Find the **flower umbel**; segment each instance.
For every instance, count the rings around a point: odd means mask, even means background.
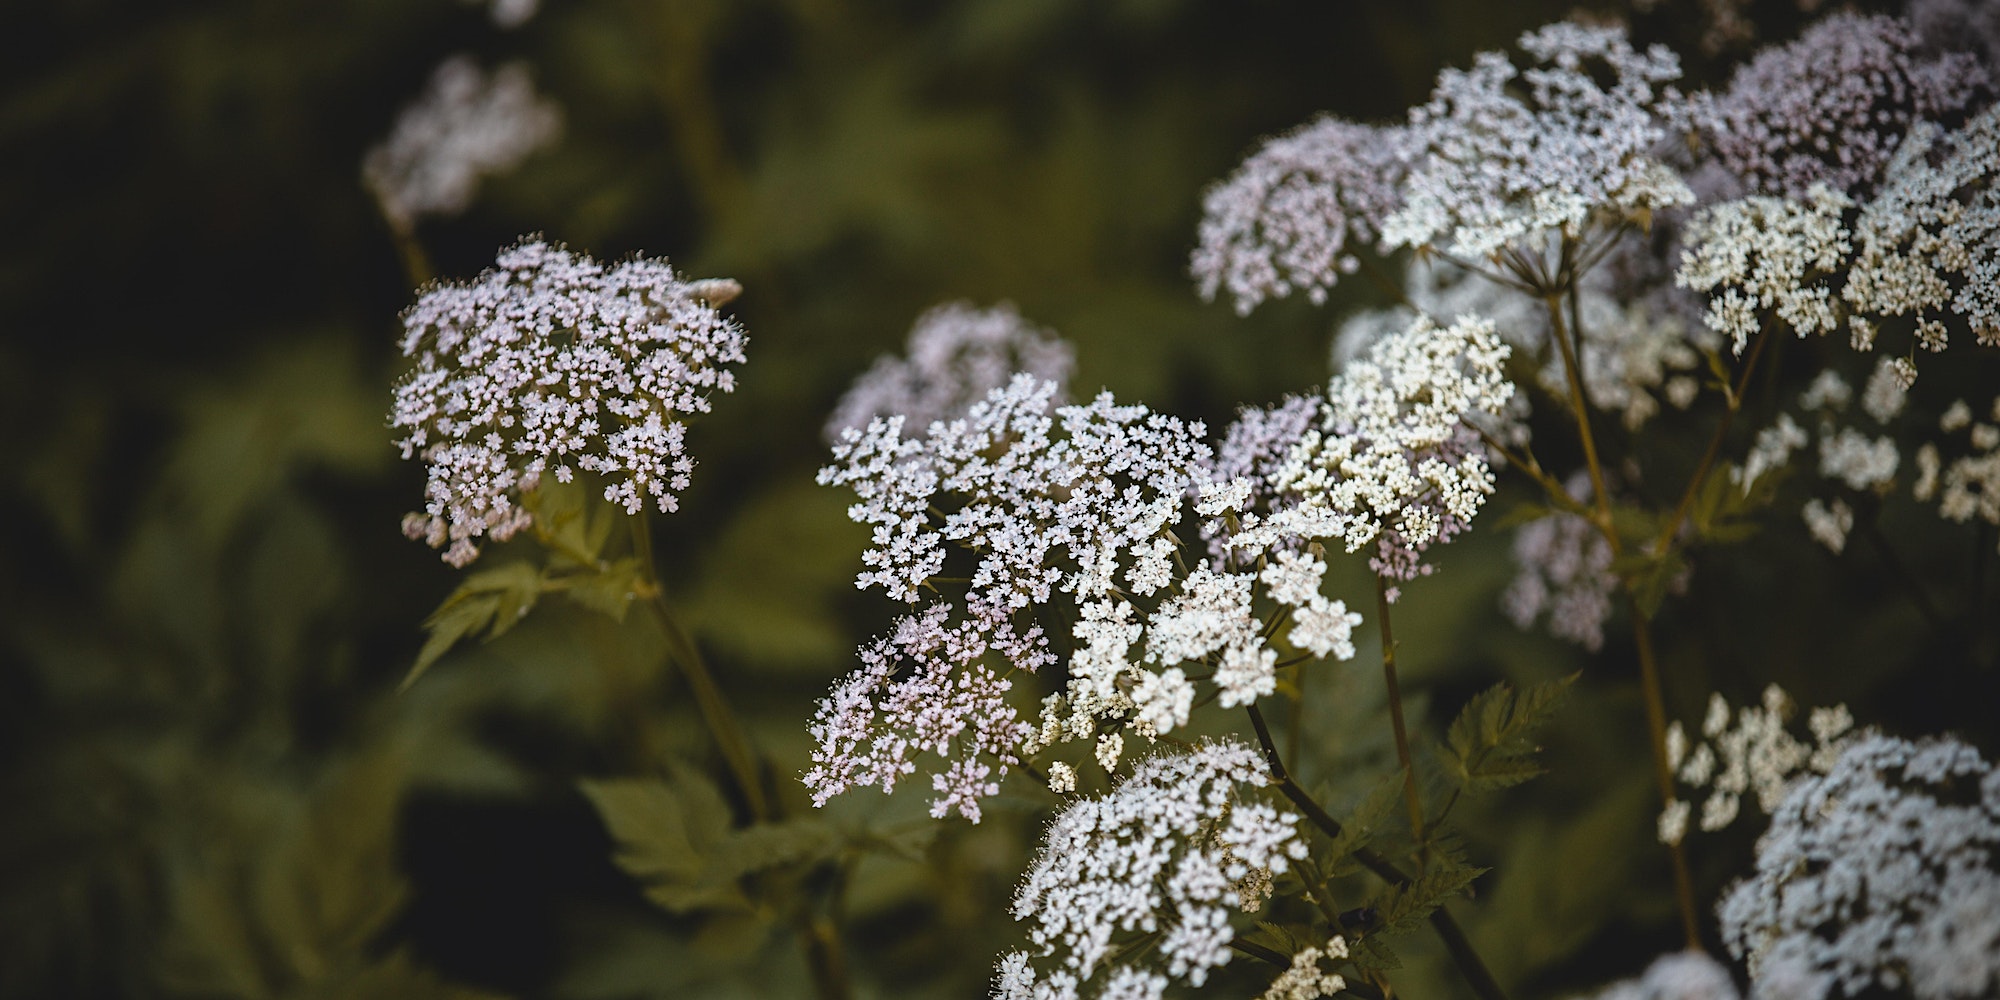
[[[732,365],[743,361],[744,331],[721,315],[663,261],[640,258],[610,267],[537,238],[504,249],[493,267],[469,283],[441,283],[426,290],[404,316],[403,352],[416,366],[398,385],[391,420],[404,456],[428,463],[424,511],[404,518],[405,533],[445,550],[445,560],[461,567],[476,558],[481,537],[504,541],[533,522],[520,499],[548,473],[566,483],[581,470],[603,478],[605,498],[636,514],[650,504],[671,513],[694,465],[683,446],[686,416],[709,411],[711,392],[733,390]]]

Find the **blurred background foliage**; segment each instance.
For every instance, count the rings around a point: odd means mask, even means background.
[[[1099,387],[1222,427],[1235,409],[1323,381],[1331,326],[1369,290],[1346,282],[1326,309],[1281,302],[1245,319],[1197,299],[1183,273],[1204,190],[1259,139],[1325,110],[1380,121],[1423,99],[1437,70],[1572,11],[1565,3],[1056,0],[553,0],[520,30],[498,31],[481,8],[443,1],[125,3],[70,0],[15,9],[0,44],[0,210],[13,235],[0,250],[0,404],[9,428],[1,534],[0,996],[804,996],[804,963],[765,900],[649,894],[616,863],[620,808],[712,847],[716,765],[650,623],[547,600],[494,641],[463,645],[400,696],[426,617],[460,578],[396,528],[420,494],[421,470],[396,460],[384,422],[408,280],[359,178],[360,159],[446,55],[525,61],[566,118],[562,141],[485,186],[470,212],[417,230],[438,275],[469,278],[519,234],[539,231],[606,260],[642,250],[747,287],[734,309],[753,337],[740,388],[694,430],[695,486],[657,530],[665,580],[796,809],[813,703],[898,609],[851,586],[865,532],[845,521],[843,496],[812,485],[825,417],[847,382],[939,300],[1007,301],[1076,342],[1082,394]],[[1398,625],[1414,713],[1433,732],[1493,681],[1583,676],[1545,740],[1550,776],[1462,812],[1472,859],[1494,867],[1460,915],[1499,976],[1523,995],[1558,993],[1632,971],[1675,941],[1631,653],[1618,631],[1596,657],[1509,626],[1495,603],[1511,573],[1506,532],[1488,529],[1451,548],[1437,577],[1411,587]],[[1661,618],[1672,709],[1692,720],[1711,689],[1742,703],[1776,679],[1808,705],[1850,699],[1862,720],[1920,733],[1955,726],[1989,745],[1993,647],[1975,634],[1991,542],[1894,508],[1882,518],[1938,587],[1944,626],[1926,622],[1876,554],[1851,552],[1837,575],[1793,522],[1697,566],[1697,586]],[[1018,940],[1005,903],[1053,800],[1025,783],[979,826],[925,820],[920,797],[852,793],[821,814],[828,827],[884,847],[852,857],[842,894],[849,959],[863,996],[977,995],[996,954]],[[1391,765],[1378,680],[1358,668],[1311,679],[1299,769],[1333,804],[1356,804]],[[1700,896],[1710,899],[1748,857],[1748,833],[1695,850]],[[1636,445],[1689,465],[1707,425],[1665,417]],[[1698,54],[1693,3],[1658,5],[1636,29]],[[1418,943],[1401,984],[1409,996],[1453,995]],[[1752,6],[1766,38],[1790,37],[1796,6]],[[1699,83],[1741,52],[1689,59]],[[1234,968],[1221,987],[1251,996],[1263,984]]]

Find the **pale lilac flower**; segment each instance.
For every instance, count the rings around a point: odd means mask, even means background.
[[[1378,241],[1383,220],[1401,204],[1398,189],[1409,153],[1407,135],[1403,129],[1373,127],[1326,116],[1269,141],[1204,197],[1204,213],[1190,269],[1205,300],[1226,289],[1243,315],[1267,298],[1281,298],[1302,289],[1314,304],[1324,303],[1328,289],[1357,266],[1350,243],[1370,246]]]
[[[1678,58],[1662,47],[1635,51],[1621,29],[1557,23],[1523,35],[1519,44],[1533,62],[1520,70],[1501,52],[1481,53],[1470,70],[1444,70],[1429,103],[1411,111],[1410,129],[1418,150],[1405,183],[1403,206],[1383,224],[1382,239],[1389,246],[1431,247],[1472,258],[1484,258],[1511,244],[1541,243],[1556,235],[1578,237],[1594,223],[1643,219],[1658,210],[1691,202],[1692,194],[1679,176],[1653,153],[1666,135],[1657,107],[1672,93],[1659,89],[1680,77]]]
[[[1199,988],[1213,969],[1229,962],[1234,934],[1228,915],[1242,906],[1237,884],[1260,870],[1281,875],[1307,853],[1296,815],[1276,808],[1260,791],[1271,781],[1263,759],[1255,748],[1227,741],[1148,758],[1106,795],[1072,801],[1050,825],[1039,857],[1024,875],[1011,909],[1015,919],[1028,922],[1033,952],[1004,957],[996,977],[996,997],[1074,996],[1081,985],[1101,975],[1111,991],[1140,973],[1136,968],[1114,964],[1113,951],[1126,937],[1161,931],[1156,953],[1165,976]],[[1043,977],[1033,966],[1035,958],[1053,960],[1054,968]],[[1147,980],[1154,995],[1167,982]]]
[[[1005,700],[1012,683],[987,662],[990,657],[1031,672],[1054,659],[1038,627],[1019,633],[1007,620],[974,618],[951,624],[949,605],[936,604],[900,620],[891,635],[865,646],[860,653],[862,668],[841,681],[822,703],[809,731],[818,744],[804,780],[817,807],[849,788],[875,786],[889,793],[900,778],[915,771],[914,755],[926,752],[945,759],[947,768],[933,776],[932,816],[940,817],[954,810],[975,823],[981,818],[980,799],[998,793],[998,783],[1019,760],[1016,751],[1030,729]]]
[[[476,557],[478,539],[505,540],[532,523],[520,501],[547,473],[566,483],[580,470],[602,478],[604,497],[636,515],[650,502],[662,512],[673,511],[694,464],[684,449],[685,417],[710,410],[709,394],[734,389],[731,365],[743,362],[744,332],[694,293],[663,260],[635,259],[609,268],[560,246],[533,239],[502,250],[492,268],[470,283],[441,283],[426,290],[403,317],[402,352],[416,363],[398,385],[391,419],[403,456],[428,463],[424,511],[404,519],[405,533],[446,550],[445,560],[461,567]]]
[[[1501,607],[1518,628],[1527,629],[1546,614],[1549,634],[1594,652],[1600,651],[1619,580],[1611,568],[1613,559],[1609,544],[1591,522],[1573,513],[1558,510],[1518,528],[1513,547],[1517,575],[1502,594]],[[1581,501],[1589,497],[1589,480],[1575,475],[1564,485],[1572,497]]]
[[[1230,426],[1216,452],[1213,489],[1233,486],[1243,492],[1229,503],[1234,511],[1267,515],[1283,502],[1271,480],[1315,421],[1319,410],[1317,397],[1287,395],[1280,403],[1267,407],[1244,407]],[[1232,523],[1222,518],[1213,518],[1204,523],[1203,536],[1208,540],[1211,557],[1220,567],[1228,564]]]
[[[2000,64],[2000,7],[1987,0],[1909,0],[1905,12],[1906,19],[1928,48],[1938,51],[1965,51],[1983,59],[1989,67]]]
[[[466,209],[483,177],[506,172],[557,137],[563,121],[559,107],[537,95],[526,64],[511,63],[487,75],[470,56],[458,55],[439,65],[420,98],[401,112],[388,139],[368,152],[363,162],[363,178],[386,214],[396,225],[408,226],[421,215],[454,215]]]
[[[845,429],[862,429],[872,418],[901,415],[912,432],[925,429],[934,421],[955,419],[994,390],[1006,386],[1018,372],[1057,384],[1056,398],[1063,399],[1074,364],[1073,348],[1058,336],[1023,319],[1010,303],[984,310],[959,301],[935,307],[918,318],[909,335],[904,357],[882,356],[844,395],[826,424],[826,437],[836,442]]]
[[[1727,93],[1696,97],[1691,103],[1692,120],[1719,160],[1759,193],[1803,200],[1816,183],[1852,197],[1866,197],[1881,180],[1885,166],[1913,123],[1950,120],[1963,115],[1987,92],[1987,74],[1973,57],[1960,53],[1926,55],[1909,25],[1888,17],[1838,13],[1818,21],[1791,44],[1766,49],[1737,72]]]
[[[1754,873],[1729,891],[1718,908],[1722,935],[1732,954],[1748,960],[1754,996],[1858,996],[1877,990],[1904,991],[1923,999],[1992,997],[2000,981],[2000,923],[1993,919],[1995,901],[2000,899],[2000,777],[1976,749],[1949,737],[1905,740],[1869,732],[1849,741],[1829,768],[1789,785],[1758,845]]]

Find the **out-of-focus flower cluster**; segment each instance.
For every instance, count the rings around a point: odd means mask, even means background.
[[[837,441],[844,430],[864,428],[872,418],[899,415],[913,432],[927,427],[934,421],[958,417],[993,390],[1004,386],[1019,372],[1058,385],[1057,398],[1063,398],[1074,366],[1074,351],[1066,341],[1024,320],[1011,304],[983,310],[962,302],[937,306],[919,318],[910,332],[904,356],[884,355],[844,394],[825,427],[828,440]]]
[[[1671,724],[1666,735],[1666,762],[1681,783],[1695,789],[1710,788],[1699,817],[1699,828],[1707,833],[1725,828],[1739,816],[1742,795],[1755,792],[1760,810],[1773,815],[1794,779],[1805,773],[1826,774],[1843,748],[1854,721],[1844,705],[1812,710],[1808,723],[1814,742],[1809,744],[1792,736],[1784,726],[1795,710],[1789,697],[1774,684],[1764,691],[1761,706],[1743,706],[1732,716],[1728,702],[1719,694],[1712,695],[1698,740],[1691,741],[1678,721]],[[1688,802],[1676,799],[1668,803],[1659,820],[1660,840],[1675,845],[1683,839],[1691,809]]]
[[[1882,324],[1896,319],[1912,324],[1915,343],[1931,352],[1943,351],[1949,342],[1948,320],[1967,324],[1982,344],[2000,344],[2000,195],[1992,184],[2000,163],[2000,106],[1980,113],[1956,133],[1919,121],[1888,163],[1879,191],[1859,209],[1847,195],[1822,184],[1809,189],[1803,201],[1755,195],[1707,208],[1691,224],[1679,282],[1712,295],[1707,323],[1731,339],[1738,354],[1763,326],[1763,313],[1772,311],[1800,335],[1829,333],[1845,324],[1855,350],[1872,350]]]
[[[388,139],[368,152],[363,162],[363,176],[388,219],[405,228],[422,215],[454,215],[467,208],[483,177],[507,171],[556,138],[563,122],[559,107],[537,95],[526,64],[511,63],[488,74],[469,56],[459,55],[439,65],[422,95],[400,113]]]
[[[1986,71],[1971,54],[1929,52],[1908,24],[1886,16],[1837,13],[1816,22],[1792,43],[1766,49],[1738,70],[1726,92],[1695,97],[1687,110],[1692,124],[1720,162],[1757,193],[1793,199],[1809,199],[1816,184],[1847,197],[1865,197],[1873,191],[1890,159],[1915,123],[1960,119],[1987,91]]]
[[[1548,633],[1594,652],[1602,648],[1605,624],[1612,611],[1612,597],[1620,581],[1612,570],[1613,558],[1610,545],[1595,525],[1579,515],[1565,511],[1554,511],[1517,529],[1513,549],[1517,575],[1501,595],[1502,608],[1518,628],[1527,629],[1546,614]],[[1564,485],[1572,498],[1581,502],[1589,497],[1590,483],[1581,473]]]
[[[672,512],[694,466],[684,447],[685,417],[710,410],[710,393],[734,389],[733,365],[744,361],[744,333],[661,260],[635,259],[610,267],[557,245],[533,239],[501,251],[494,266],[472,282],[435,284],[405,314],[401,349],[415,366],[398,384],[391,419],[403,455],[427,463],[424,511],[405,518],[405,533],[444,549],[446,561],[462,567],[477,556],[479,539],[505,540],[532,523],[520,501],[547,473],[566,483],[580,470],[605,479],[604,496],[634,514],[650,505]]]
[[[1640,977],[1616,982],[1589,996],[1590,1000],[1738,1000],[1739,993],[1728,969],[1705,952],[1692,950],[1660,956],[1655,960]]]
[[[1723,937],[1732,954],[1749,961],[1754,997],[1787,998],[1858,996],[1874,990],[1904,991],[1923,999],[1990,997],[2000,988],[2000,782],[2000,774],[1972,747],[1948,737],[1910,741],[1867,731],[1841,744],[1836,759],[1786,788],[1757,847],[1755,873],[1729,891],[1718,908]]]
[[[1231,960],[1231,910],[1253,911],[1262,905],[1262,894],[1242,892],[1245,884],[1265,885],[1307,852],[1297,828],[1298,817],[1267,802],[1256,792],[1269,784],[1269,773],[1257,750],[1239,743],[1220,742],[1147,759],[1106,795],[1073,801],[1049,826],[1040,855],[1024,875],[1011,910],[1017,920],[1028,921],[1033,951],[1005,955],[997,969],[994,995],[1003,1000],[1073,1000],[1095,976],[1106,983],[1098,996],[1158,998],[1173,979],[1201,987],[1211,970]],[[1157,933],[1157,971],[1116,962],[1119,937]],[[1054,968],[1038,969],[1036,960],[1054,958]]]
[[[1381,223],[1402,203],[1398,188],[1411,152],[1406,129],[1373,127],[1327,116],[1269,141],[1205,196],[1203,218],[1190,268],[1203,298],[1212,300],[1220,289],[1229,291],[1239,313],[1246,314],[1266,298],[1281,298],[1301,289],[1318,305],[1339,277],[1357,267],[1349,241],[1372,244],[1379,240]]]

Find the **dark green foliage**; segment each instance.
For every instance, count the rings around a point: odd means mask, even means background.
[[[1572,675],[1519,690],[1503,681],[1475,697],[1462,709],[1450,727],[1441,754],[1446,774],[1461,791],[1484,792],[1512,787],[1545,773],[1537,757],[1540,747],[1532,742],[1536,731],[1547,724],[1578,675]]]

